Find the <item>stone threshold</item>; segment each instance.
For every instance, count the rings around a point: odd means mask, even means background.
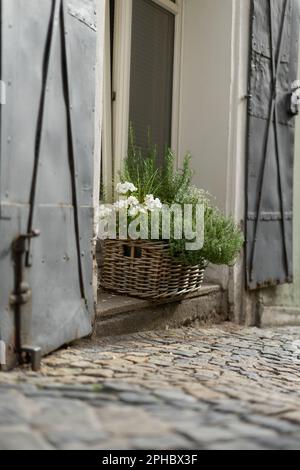
[[[138,299],[126,296],[122,296],[109,292],[104,291],[100,293],[98,300],[95,329],[95,335],[103,337],[121,335],[145,331],[158,330],[180,327],[184,325],[189,325],[195,322],[206,324],[214,324],[228,320],[227,298],[226,293],[219,285],[204,284],[198,292],[188,295],[178,301],[165,300],[156,302]]]

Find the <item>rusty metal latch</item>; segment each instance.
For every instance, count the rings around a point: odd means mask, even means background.
[[[31,239],[38,237],[40,235],[39,231],[34,231],[34,230],[29,233],[20,235],[12,242],[12,249],[15,268],[15,284],[14,291],[10,297],[10,304],[14,307],[15,317],[15,322],[16,352],[19,357],[19,362],[23,363],[30,360],[33,370],[36,371],[40,368],[41,352],[39,347],[23,346],[21,339],[22,320],[21,316],[22,312],[22,306],[28,303],[31,297],[31,290],[29,284],[24,281],[24,261],[25,255],[28,251],[28,245]]]
[[[40,370],[41,358],[41,349],[40,347],[28,346],[26,345],[21,348],[22,362],[28,363],[29,361],[31,364],[32,370],[36,372]]]

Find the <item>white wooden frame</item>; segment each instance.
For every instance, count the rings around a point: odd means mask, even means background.
[[[177,0],[176,3],[175,3],[170,0],[151,0],[166,10],[174,14],[174,15],[178,14],[179,10],[179,3],[181,3],[180,0]]]
[[[99,0],[96,5],[97,23],[97,45],[96,68],[96,85],[95,108],[95,134],[94,157],[94,177],[93,198],[94,214],[93,235],[93,239],[92,241],[94,254],[95,254],[98,234],[99,222],[98,216],[99,212],[99,199],[101,176],[101,147],[103,143],[102,134],[104,97],[103,96],[103,86],[104,78],[103,74],[104,66],[104,49],[105,23],[104,16],[106,0]],[[95,305],[97,304],[98,294],[98,266],[96,260],[96,256],[94,256],[93,267],[93,288]]]
[[[111,91],[109,82],[110,78],[109,2],[106,0],[107,4],[106,33],[106,50],[104,95],[104,119],[107,123],[103,125],[103,179],[105,186],[110,184],[110,179],[118,180],[123,160],[126,156],[128,145],[130,78],[131,46],[132,0],[116,0],[115,5],[114,59],[112,66],[113,70],[113,87]],[[181,66],[183,26],[183,8],[184,0],[179,0],[175,3],[169,0],[151,0],[168,11],[174,14],[175,18],[173,85],[171,146],[178,156],[179,142],[180,99],[181,81]],[[112,91],[115,96],[111,106]]]
[[[105,26],[104,49],[104,66],[103,89],[103,113],[102,138],[102,180],[108,200],[110,200],[112,193],[113,171],[113,152],[112,129],[112,112],[111,99],[112,95],[111,78],[111,56],[110,33],[110,14],[109,1],[105,0]]]
[[[175,4],[171,2],[174,8],[176,6],[175,21],[175,29],[174,52],[173,81],[172,115],[171,140],[171,146],[177,157],[177,166],[180,156],[179,157],[180,127],[180,112],[181,94],[182,72],[182,60],[183,40],[184,8],[184,4],[186,0],[177,0]],[[157,0],[163,2],[166,0]]]
[[[122,166],[122,161],[125,157],[127,152],[128,144],[129,115],[130,81],[131,47],[132,4],[132,0],[115,0],[115,21],[114,44],[113,79],[113,92],[115,96],[113,103],[113,169],[114,179],[117,180]]]

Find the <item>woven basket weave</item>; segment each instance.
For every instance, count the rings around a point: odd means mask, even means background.
[[[186,266],[175,261],[170,257],[168,243],[161,241],[136,241],[106,240],[102,242],[101,250],[102,252],[102,261],[100,271],[100,283],[103,288],[122,294],[140,298],[157,300],[171,298],[176,298],[199,290],[203,282],[204,275],[206,264],[204,260],[202,264],[195,266]]]

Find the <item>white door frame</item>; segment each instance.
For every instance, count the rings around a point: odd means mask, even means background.
[[[115,181],[118,181],[120,171],[122,166],[122,161],[127,153],[128,143],[129,115],[130,81],[131,47],[132,6],[132,0],[115,0],[115,18],[114,41],[113,80],[112,79],[113,95],[112,111],[113,117],[112,123],[113,129],[113,173]]]
[[[132,0],[115,0],[115,19],[113,64],[110,64],[110,32],[109,9],[109,0],[106,0],[106,18],[105,61],[104,97],[103,150],[103,181],[109,195],[112,180],[117,181],[122,166],[122,162],[126,155],[128,146],[129,112],[130,86],[131,44]],[[181,61],[184,0],[179,0],[175,3],[169,0],[152,0],[152,1],[175,15],[175,22],[174,57],[173,78],[172,121],[172,134],[171,145],[174,152],[178,155],[179,130]],[[112,90],[110,84],[111,65],[113,70],[113,79]]]
[[[105,23],[104,19],[105,15],[106,0],[100,0],[97,4],[96,8],[97,26],[97,46],[96,69],[96,82],[95,105],[95,131],[94,154],[94,176],[93,199],[94,213],[93,242],[93,251],[96,252],[99,223],[98,217],[99,207],[99,200],[101,177],[101,147],[104,139],[102,139],[103,113],[103,99],[104,67],[104,47]],[[94,256],[93,265],[93,285],[95,305],[97,304],[98,292],[98,266],[96,260],[96,256]]]
[[[105,22],[104,45],[104,66],[103,89],[103,113],[102,136],[102,183],[105,189],[106,198],[110,201],[112,194],[113,168],[113,153],[112,130],[112,109],[111,100],[112,96],[111,73],[111,57],[110,34],[110,15],[109,0],[105,0]]]

